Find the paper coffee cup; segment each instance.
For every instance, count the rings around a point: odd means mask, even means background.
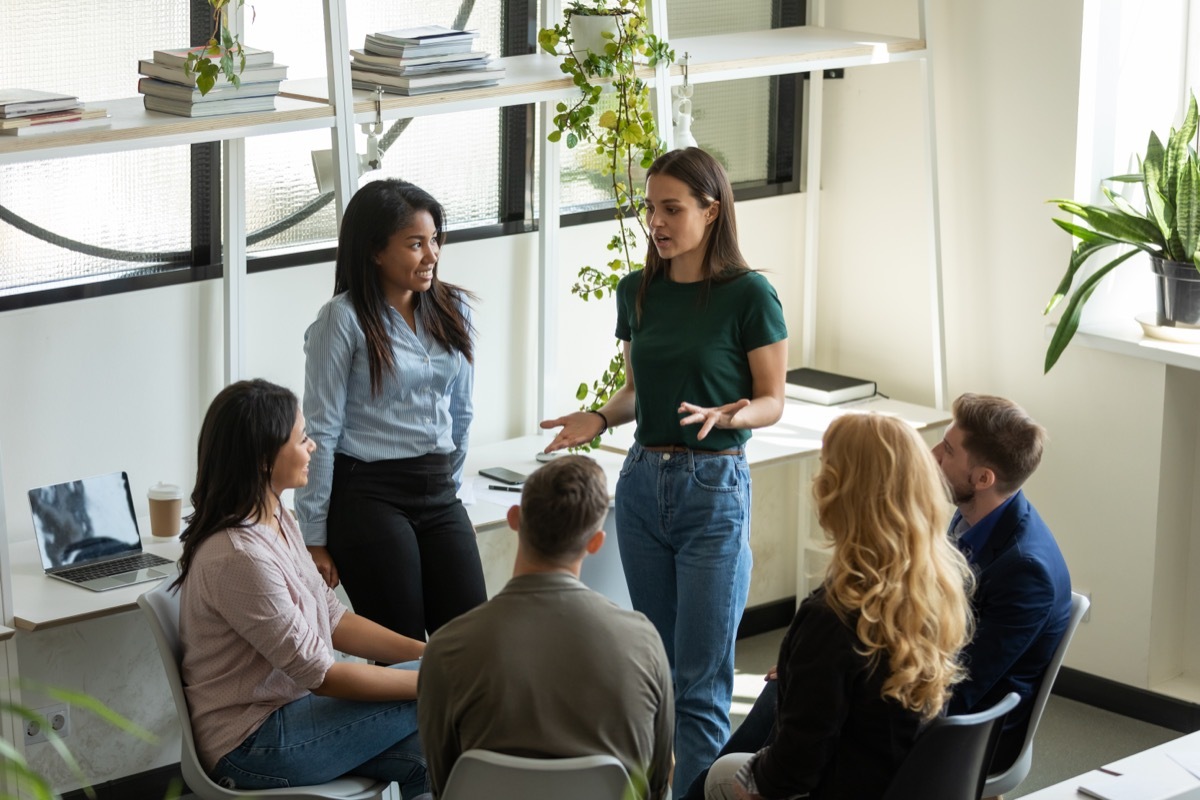
[[[179,535],[182,511],[182,501],[183,493],[179,486],[160,482],[151,487],[148,492],[151,532],[155,537],[173,538]]]

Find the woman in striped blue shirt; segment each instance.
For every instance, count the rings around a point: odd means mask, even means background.
[[[391,179],[371,182],[360,189],[347,205],[338,240],[334,297],[324,305],[305,335],[306,373],[303,409],[311,436],[317,444],[307,485],[296,492],[296,509],[304,537],[318,570],[331,587],[343,582],[355,612],[419,641],[449,620],[487,599],[474,529],[457,495],[472,417],[473,347],[468,291],[438,280],[437,261],[445,238],[443,209],[432,196],[412,184]]]

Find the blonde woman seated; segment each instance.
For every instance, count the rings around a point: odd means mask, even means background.
[[[946,536],[948,496],[943,477],[927,446],[910,426],[896,419],[874,414],[849,414],[836,419],[824,436],[821,468],[813,487],[820,524],[833,544],[832,558],[822,585],[802,602],[781,646],[777,670],[779,691],[774,742],[755,754],[732,753],[716,761],[704,786],[707,798],[848,798],[868,800],[882,796],[925,722],[938,715],[964,673],[957,656],[972,632],[967,595],[974,580],[964,558]]]

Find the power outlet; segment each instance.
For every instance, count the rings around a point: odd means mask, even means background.
[[[66,703],[41,708],[33,710],[48,722],[50,727],[60,739],[67,738],[70,733],[70,707]],[[27,721],[25,723],[25,744],[29,745],[47,741],[46,729],[40,721]]]

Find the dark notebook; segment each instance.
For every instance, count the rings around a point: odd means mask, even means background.
[[[802,368],[787,371],[785,393],[787,397],[807,402],[825,405],[830,405],[872,397],[876,392],[876,382],[807,368]]]

